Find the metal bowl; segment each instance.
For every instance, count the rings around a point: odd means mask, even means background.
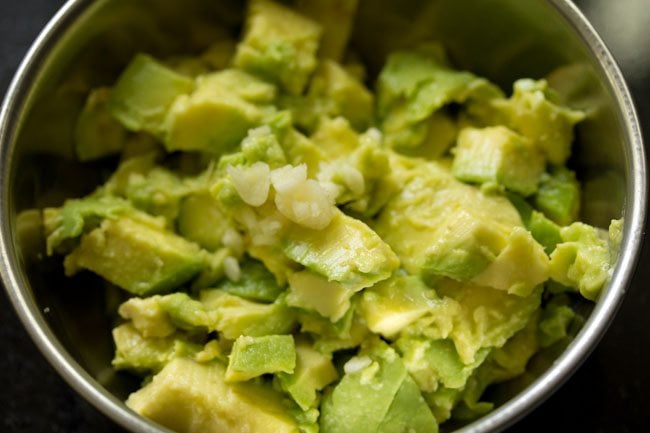
[[[99,182],[103,164],[76,164],[71,145],[74,121],[89,88],[111,83],[136,51],[146,51],[159,56],[198,50],[206,37],[197,23],[216,21],[236,33],[242,22],[242,2],[235,0],[194,0],[174,1],[142,0],[70,0],[44,29],[25,58],[10,87],[0,113],[0,267],[4,284],[21,320],[44,355],[73,388],[110,418],[131,431],[158,432],[167,430],[131,412],[121,401],[138,385],[128,375],[112,372],[111,299],[101,290],[92,290],[97,281],[90,278],[65,279],[57,262],[38,260],[38,251],[20,235],[15,216],[23,209],[60,204],[64,198],[86,194]],[[646,205],[646,168],[640,130],[631,99],[619,69],[593,28],[569,0],[497,0],[489,2],[474,0],[362,0],[353,43],[373,74],[390,50],[431,38],[443,41],[456,65],[484,76],[509,89],[514,78],[541,77],[561,66],[572,77],[565,89],[574,105],[590,108],[590,117],[577,128],[578,144],[571,162],[585,185],[582,220],[604,227],[611,218],[625,217],[624,236],[620,255],[609,284],[594,307],[588,307],[588,319],[574,341],[530,385],[482,418],[460,429],[465,432],[497,431],[515,422],[550,395],[584,360],[603,335],[620,304],[632,275],[641,245]]]

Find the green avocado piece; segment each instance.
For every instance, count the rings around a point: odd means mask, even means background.
[[[498,348],[503,346],[514,334],[525,327],[541,303],[541,287],[536,289],[529,295],[525,297],[509,294],[503,291],[466,283],[459,283],[451,281],[447,281],[437,286],[436,290],[441,297],[448,297],[457,302],[459,309],[448,310],[452,313],[453,328],[447,336],[452,339],[461,361],[465,364],[472,364],[482,356],[481,349],[494,347]],[[414,330],[414,335],[419,331]]]
[[[408,371],[422,391],[429,392],[435,391],[439,385],[454,389],[464,389],[468,379],[477,367],[482,364],[486,357],[490,352],[490,348],[482,349],[477,353],[473,362],[466,364],[462,362],[457,352],[453,341],[448,339],[430,340],[421,338],[403,337],[396,341],[396,346]]]
[[[212,322],[211,329],[220,332],[227,339],[234,340],[242,335],[255,337],[278,334],[287,334],[292,331],[296,323],[295,313],[282,302],[281,298],[272,304],[263,304],[250,301],[227,293],[221,290],[214,289],[202,291],[200,295],[200,299],[212,316]]]
[[[236,382],[245,381],[269,373],[277,373],[281,372],[289,374],[293,373],[296,365],[296,351],[293,336],[289,335],[268,335],[259,337],[241,336],[234,342],[225,376],[225,382]]]
[[[610,250],[607,238],[599,233],[599,229],[580,222],[577,222],[561,229],[560,233],[563,242],[557,245],[551,256],[550,267],[550,275],[552,279],[564,285],[578,289],[583,296],[590,300],[596,300],[602,288],[610,278],[611,267]]]
[[[521,79],[515,82],[513,96],[508,100],[499,100],[494,103],[494,107],[503,114],[506,124],[516,131],[532,140],[535,144],[544,154],[549,162],[556,165],[564,165],[571,153],[571,147],[573,140],[573,126],[585,118],[585,114],[579,111],[575,111],[557,104],[554,96],[545,80]]]
[[[320,391],[338,378],[338,374],[333,364],[331,355],[324,354],[314,349],[308,341],[302,339],[296,342],[296,363],[294,373],[277,373],[276,375],[282,389],[289,394],[302,410],[307,410],[317,406]]]
[[[434,291],[427,287],[419,277],[407,275],[394,275],[388,279],[382,281],[363,291],[359,304],[359,312],[372,332],[379,334],[387,338],[392,338],[404,328],[426,314],[431,310],[431,301],[437,297]]]
[[[172,226],[178,217],[180,209],[180,204],[183,199],[194,191],[196,187],[173,171],[160,167],[155,167],[143,174],[137,173],[131,173],[126,180],[123,191],[124,195],[134,207],[155,216],[161,216],[166,219],[168,226]]]
[[[236,67],[261,76],[280,85],[288,93],[296,95],[302,93],[310,76],[316,67],[317,62],[316,56],[322,32],[321,26],[317,23],[276,2],[269,0],[252,0],[249,5],[248,12],[245,22],[245,33],[243,39],[238,46],[234,61]]]
[[[439,162],[419,163],[407,172],[405,184],[401,193],[392,198],[381,212],[374,227],[383,240],[389,244],[401,259],[402,265],[409,273],[426,277],[439,275],[461,280],[467,280],[480,273],[498,254],[506,245],[508,233],[512,226],[520,225],[520,219],[514,208],[502,197],[485,195],[478,190],[455,179],[447,166]],[[406,163],[411,163],[412,159],[405,159]]]
[[[67,241],[77,239],[85,232],[96,227],[103,220],[109,218],[115,218],[135,212],[129,202],[120,198],[109,196],[98,195],[84,198],[67,200],[61,208],[48,208],[44,210],[44,228],[46,239],[46,246],[47,254],[50,255]]]
[[[222,245],[222,241],[224,234],[230,225],[230,219],[225,215],[216,199],[210,194],[206,192],[198,193],[189,195],[182,199],[179,204],[177,223],[177,228],[180,235],[193,242],[210,251],[217,251]]]
[[[426,121],[438,110],[451,103],[464,104],[476,101],[488,101],[502,96],[502,92],[491,83],[470,73],[452,70],[446,64],[445,56],[440,46],[433,44],[427,44],[408,51],[397,51],[390,54],[378,78],[378,114],[382,121],[382,127],[387,145],[398,150],[405,149],[409,150],[420,146],[427,136],[429,126]]]
[[[532,203],[534,207],[545,214],[549,219],[562,226],[569,225],[577,219],[580,208],[580,185],[575,176],[574,172],[564,167],[551,167],[548,173],[542,176],[537,193],[532,198]]]
[[[335,281],[329,281],[324,277],[309,270],[306,270],[290,274],[288,279],[289,285],[289,292],[286,299],[288,305],[310,311],[315,311],[322,316],[329,318],[332,322],[336,322],[345,316],[346,312],[351,308],[350,298],[354,295],[355,291]]]
[[[525,227],[529,230],[534,239],[544,247],[546,253],[550,255],[558,243],[563,242],[560,233],[560,226],[549,219],[542,213],[535,210],[524,198],[517,194],[508,192],[507,197],[519,212]]]
[[[174,358],[192,356],[200,351],[201,346],[172,335],[165,337],[145,337],[132,325],[127,323],[113,329],[112,334],[116,349],[115,356],[112,362],[113,367],[119,370],[127,370],[140,373],[158,372]]]
[[[324,60],[319,65],[314,74],[307,93],[305,104],[311,108],[307,111],[312,113],[313,117],[305,126],[309,129],[313,129],[323,118],[341,116],[347,119],[357,131],[364,131],[370,126],[373,119],[374,101],[372,93],[366,88],[364,84],[352,76],[339,64],[330,60]],[[298,121],[305,114],[297,112],[295,116]]]
[[[407,432],[430,433],[438,433],[438,423],[423,397],[414,380],[408,374],[399,388],[389,409],[377,430],[378,433],[402,433]]]
[[[127,140],[127,130],[108,112],[107,103],[110,96],[110,88],[98,88],[90,92],[83,109],[78,117],[75,129],[75,151],[77,158],[81,161],[89,161],[120,153]]]
[[[454,151],[453,174],[459,179],[466,182],[487,183],[499,184],[508,189],[526,196],[530,195],[537,191],[540,179],[545,169],[544,157],[531,141],[502,126],[498,126],[480,129],[466,128],[461,131],[458,138],[458,143]]]
[[[144,131],[157,136],[162,136],[166,116],[171,106],[179,96],[191,93],[194,87],[194,81],[167,68],[148,55],[137,54],[121,75],[111,91],[107,104],[108,111],[128,129],[132,131]]]
[[[100,226],[82,237],[79,245],[64,260],[66,275],[70,276],[82,269],[90,270],[127,291],[139,296],[145,296],[179,287],[201,271],[204,265],[198,246],[173,233],[130,218],[122,218],[115,220],[107,219],[102,222]]]
[[[263,385],[252,383],[225,383],[225,368],[217,362],[201,364],[189,359],[175,358],[169,363],[143,388],[131,394],[126,402],[127,406],[140,415],[159,423],[175,431],[190,433],[217,433],[245,431],[252,433],[299,433],[297,422],[288,412],[282,403],[281,394]]]
[[[249,129],[259,124],[270,109],[268,105],[275,96],[275,87],[241,71],[224,70],[197,78],[195,91],[189,95],[184,95],[176,99],[171,107],[165,123],[166,134],[164,143],[168,151],[202,151],[218,155],[234,149],[246,135]]]
[[[265,302],[272,302],[276,300],[280,294],[284,292],[285,288],[279,285],[272,274],[266,268],[263,264],[255,260],[247,260],[241,266],[241,278],[236,282],[228,280],[223,283],[219,288],[227,293],[241,297],[252,301]]]
[[[359,354],[346,363],[346,373],[330,393],[326,393],[321,406],[320,428],[322,433],[373,432],[399,432],[408,431],[437,432],[437,425],[431,413],[396,352],[378,339],[366,340]]]
[[[444,162],[417,163],[414,168],[406,171],[406,183],[401,193],[393,197],[383,209],[374,227],[385,242],[389,244],[399,257],[405,270],[414,275],[420,275],[429,282],[441,277],[447,277],[459,281],[474,281],[513,293],[525,296],[548,277],[548,260],[542,248],[523,227],[518,212],[505,197],[485,193],[459,181],[452,176]],[[402,157],[406,164],[413,163],[411,158]],[[521,263],[527,263],[522,269]]]
[[[328,281],[337,282],[355,291],[361,290],[389,277],[392,272],[399,266],[399,260],[391,249],[375,232],[362,222],[337,211],[336,215],[328,226],[322,230],[315,230],[295,225],[291,226],[283,241],[283,251],[292,260],[301,264],[315,272],[325,277]]]

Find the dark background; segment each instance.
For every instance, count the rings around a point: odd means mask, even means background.
[[[643,251],[637,273],[620,311],[603,340],[583,365],[562,388],[531,414],[508,431],[513,432],[571,431],[576,432],[650,432],[650,302],[646,285],[650,278],[649,245]],[[20,323],[4,292],[0,289],[0,432],[118,432],[123,431],[79,397],[53,370],[38,351]],[[650,132],[650,0],[576,0],[576,4],[584,11],[610,48],[622,68],[637,104],[638,112],[645,130]],[[4,94],[17,66],[41,28],[64,2],[60,0],[0,0],[0,95]]]

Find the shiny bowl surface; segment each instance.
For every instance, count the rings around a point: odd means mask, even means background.
[[[55,260],[35,261],[29,243],[19,243],[16,216],[23,209],[58,205],[65,199],[92,191],[105,167],[100,164],[79,165],[71,158],[73,122],[90,87],[110,85],[135,52],[145,51],[155,55],[168,55],[200,49],[200,39],[189,24],[198,19],[217,22],[236,33],[241,25],[243,2],[235,0],[70,0],[56,15],[34,43],[15,76],[0,110],[0,269],[7,292],[27,330],[48,360],[73,388],[115,422],[134,432],[159,432],[167,430],[131,412],[122,401],[139,383],[125,374],[116,373],[109,367],[112,354],[110,299],[91,287],[93,279],[66,280]],[[585,185],[582,220],[605,228],[611,218],[625,217],[623,244],[613,275],[577,337],[532,384],[487,415],[459,430],[465,432],[499,431],[512,424],[544,400],[581,364],[603,335],[620,304],[633,273],[642,241],[646,204],[646,168],[639,124],[623,77],[605,45],[575,6],[569,0],[362,0],[352,42],[373,75],[389,51],[429,39],[442,40],[455,64],[492,80],[508,91],[514,79],[525,77],[540,78],[561,66],[579,72],[580,81],[568,85],[574,106],[590,108],[590,118],[577,128],[578,144],[571,162]]]

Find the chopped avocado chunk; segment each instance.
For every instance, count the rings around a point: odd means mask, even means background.
[[[259,124],[269,111],[266,105],[273,99],[275,89],[270,85],[261,81],[254,77],[239,71],[224,70],[197,78],[195,92],[176,99],[170,109],[167,119],[165,145],[168,151],[182,150],[187,151],[200,151],[213,153],[218,155],[234,149],[246,135],[249,129]]]
[[[109,196],[98,196],[81,199],[67,200],[62,207],[57,209],[49,208],[44,210],[44,228],[47,240],[47,252],[50,256],[55,249],[68,240],[77,238],[90,228],[94,228],[103,220],[109,218],[117,218],[121,215],[132,213],[133,209],[129,202],[122,199]]]
[[[573,141],[573,126],[585,118],[584,113],[560,106],[555,102],[555,98],[545,80],[536,81],[529,79],[522,79],[515,82],[513,96],[508,100],[499,100],[494,102],[494,106],[504,115],[506,124],[516,131],[532,140],[535,144],[544,154],[550,163],[558,165],[565,164],[571,152],[571,145]]]
[[[427,287],[419,277],[406,275],[395,275],[390,278],[376,284],[362,293],[359,306],[360,313],[366,322],[370,330],[387,338],[392,338],[404,328],[426,314],[431,310],[431,301],[437,297],[434,291]]]
[[[407,337],[397,340],[396,346],[401,355],[407,369],[417,384],[420,390],[427,392],[434,392],[440,384],[447,388],[460,389],[464,388],[469,377],[479,365],[483,362],[490,351],[488,348],[479,351],[473,362],[466,364],[461,360],[455,348],[453,341],[447,339],[433,340]]]
[[[563,167],[552,167],[541,179],[538,192],[532,197],[532,204],[550,219],[560,225],[565,226],[570,224],[575,221],[578,215],[580,206],[580,186],[573,171]]]
[[[288,279],[289,285],[289,292],[287,298],[288,305],[301,308],[310,311],[316,311],[321,315],[328,318],[333,322],[340,320],[350,308],[350,298],[354,295],[355,291],[335,281],[329,281],[322,276],[309,270],[305,270],[291,274]]]
[[[298,433],[299,429],[296,422],[281,403],[281,395],[266,386],[250,383],[228,384],[225,380],[225,368],[218,363],[200,364],[189,359],[175,358],[164,367],[151,381],[140,390],[130,395],[126,403],[135,412],[179,432],[196,433],[221,433],[233,431],[244,431],[254,433],[272,432],[279,433]]]
[[[98,88],[90,93],[84,107],[77,120],[75,131],[75,151],[77,158],[81,161],[89,161],[120,153],[127,140],[127,133],[123,126],[109,113],[107,106],[107,102],[110,96],[110,88]]]
[[[208,193],[198,193],[187,196],[179,203],[177,223],[178,232],[187,239],[198,244],[202,247],[210,251],[217,251],[223,244],[223,240],[224,236],[229,229],[230,221],[212,195]]]
[[[334,381],[338,378],[338,374],[332,362],[331,356],[320,352],[311,347],[307,340],[296,341],[296,363],[294,373],[277,373],[278,380],[283,390],[287,392],[302,410],[308,410],[309,408],[316,407],[318,402],[318,392]]]
[[[289,335],[269,335],[260,337],[242,336],[238,337],[233,346],[225,376],[226,382],[234,382],[245,381],[264,374],[282,372],[290,374],[294,371],[296,363],[296,352],[293,337]]]
[[[111,91],[107,104],[109,111],[116,118],[128,129],[134,131],[143,131],[159,136],[163,133],[165,120],[170,107],[179,96],[189,94],[194,89],[194,82],[190,79],[173,71],[162,65],[148,55],[139,54],[131,62],[122,74]]]
[[[129,370],[139,373],[158,372],[174,358],[192,356],[200,350],[200,346],[172,335],[165,337],[144,337],[132,324],[124,324],[114,328],[112,333],[116,348],[116,352],[112,364],[117,370]]]
[[[410,51],[398,51],[390,54],[387,61],[378,78],[378,107],[379,115],[382,120],[382,129],[386,136],[387,145],[398,150],[405,149],[409,150],[420,146],[428,134],[427,120],[439,109],[451,103],[463,104],[472,100],[487,101],[501,96],[503,92],[486,80],[467,72],[456,71],[447,66],[441,47],[429,44]]]
[[[567,227],[562,228],[560,232],[563,242],[557,245],[551,256],[550,267],[550,275],[552,279],[564,285],[578,289],[585,298],[595,300],[609,277],[611,271],[610,252],[607,239],[599,233],[598,229],[583,223],[577,222]]]
[[[482,183],[496,183],[512,191],[517,192],[525,196],[531,195],[537,190],[538,184],[545,168],[545,162],[543,156],[527,138],[521,136],[502,126],[481,129],[467,128],[462,130],[459,135],[457,145],[454,151],[455,155],[452,171],[455,176],[462,181]]]
[[[424,399],[413,379],[408,374],[397,392],[389,409],[384,418],[379,426],[377,431],[383,433],[398,433],[407,432],[438,433],[438,425],[434,416]]]
[[[393,197],[383,209],[374,227],[379,235],[391,246],[401,260],[403,266],[409,273],[422,276],[426,279],[446,277],[461,281],[468,281],[486,272],[491,275],[491,270],[506,266],[516,267],[521,263],[533,263],[531,275],[523,271],[511,276],[501,276],[504,280],[490,279],[499,289],[526,293],[543,281],[547,265],[543,250],[525,231],[514,230],[521,227],[521,220],[516,210],[505,197],[488,195],[455,179],[451,174],[448,167],[438,162],[426,162],[407,172],[407,181],[401,193]],[[508,248],[510,240],[518,240],[518,247]]]
[[[305,95],[296,96],[292,95],[285,95],[278,100],[280,106],[290,111],[295,125],[303,130],[312,133],[318,129],[321,123],[337,117],[343,117],[358,131],[362,131],[370,127],[374,116],[374,100],[373,96],[363,83],[351,75],[339,64],[330,60],[324,60],[319,65]]]
[[[375,432],[383,432],[382,425],[390,432],[408,431],[416,428],[418,432],[437,432],[437,423],[409,375],[401,360],[395,351],[379,340],[374,339],[367,341],[359,355],[347,362],[345,367],[346,373],[332,391],[326,395],[321,406],[320,428],[323,433],[335,432],[339,433],[368,431]]]
[[[453,328],[448,336],[453,340],[461,361],[465,364],[473,363],[481,354],[481,349],[491,347],[501,347],[518,331],[524,328],[535,311],[539,308],[541,301],[541,287],[526,297],[508,294],[502,291],[476,285],[458,283],[450,281],[437,287],[438,294],[455,300],[460,308],[453,317]]]
[[[248,260],[241,265],[241,272],[242,276],[240,280],[235,282],[228,280],[221,285],[220,289],[226,292],[252,301],[265,302],[272,302],[276,300],[280,294],[286,289],[278,284],[272,274],[260,262],[253,260]]]
[[[322,32],[321,26],[317,23],[276,2],[269,0],[252,0],[249,5],[244,37],[238,46],[234,62],[235,67],[257,74],[278,84],[288,93],[296,95],[301,93],[305,87],[310,76],[317,64],[316,56]]]
[[[215,311],[213,328],[221,333],[226,339],[234,340],[242,335],[254,337],[277,334],[289,334],[295,326],[295,313],[279,300],[272,304],[255,303],[227,293],[221,290],[207,290],[201,292],[200,298],[207,310]]]
[[[339,282],[344,286],[357,290],[370,286],[389,277],[393,270],[397,268],[399,261],[389,246],[371,229],[367,225],[338,211],[329,226],[323,230],[314,230],[297,226],[293,227],[288,231],[284,243],[284,252],[291,259],[307,267],[331,281]]]
[[[127,291],[139,296],[145,296],[175,288],[188,281],[204,268],[198,246],[171,232],[151,226],[130,218],[121,218],[116,220],[107,219],[102,222],[100,226],[82,237],[79,245],[65,259],[66,275],[72,275],[83,269],[90,270]]]

